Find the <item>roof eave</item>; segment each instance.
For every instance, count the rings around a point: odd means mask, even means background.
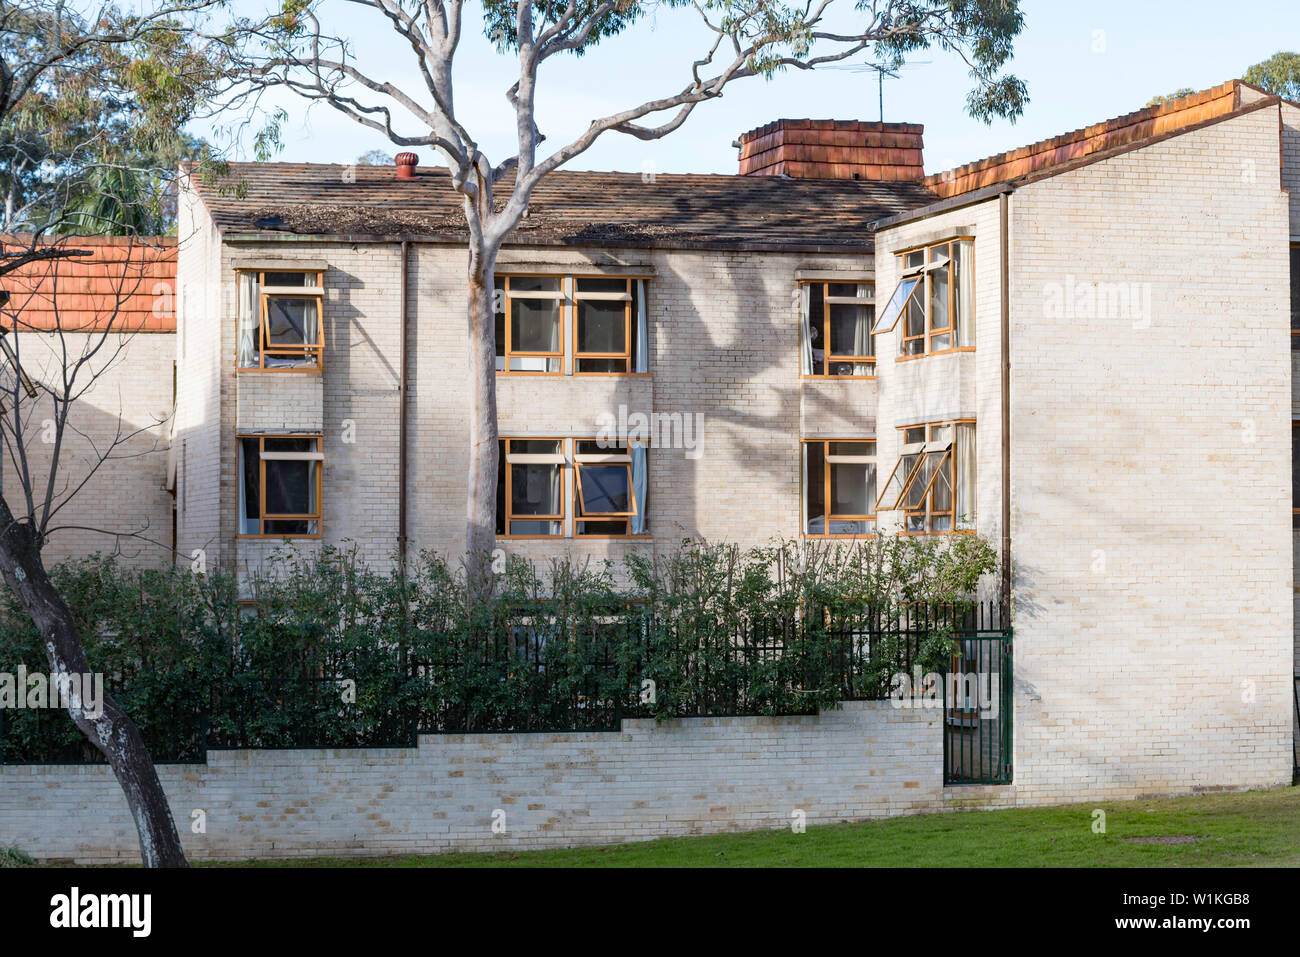
[[[781,253],[862,255],[874,253],[874,232],[869,232],[867,240],[861,243],[823,243],[819,244],[701,241],[662,239],[642,241],[592,240],[581,241],[536,239],[504,242],[502,248],[593,248],[704,251],[727,251],[777,254]],[[225,242],[234,243],[398,243],[404,241],[427,245],[466,246],[466,238],[414,234],[290,233],[279,231],[230,231],[217,227]]]

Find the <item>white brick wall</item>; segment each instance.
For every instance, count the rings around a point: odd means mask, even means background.
[[[946,806],[941,773],[941,742],[937,711],[892,709],[887,702],[853,703],[816,717],[688,719],[657,724],[652,720],[625,721],[621,733],[420,735],[417,748],[210,752],[206,765],[158,767],[187,853],[193,859],[477,851],[593,844],[735,830],[790,827],[794,809],[805,810],[808,825],[941,809]],[[89,863],[138,862],[137,839],[118,786],[106,767],[0,766],[0,845],[15,843],[36,857]],[[491,826],[495,809],[505,811],[506,833],[494,835]],[[206,834],[192,833],[193,811],[206,813]],[[1006,801],[1005,795],[990,790],[979,803]],[[965,807],[970,796],[954,796]]]
[[[1015,567],[1016,781],[1021,800],[1048,801],[1067,795],[1129,797],[1190,787],[1269,786],[1290,781],[1293,648],[1290,462],[1291,362],[1289,344],[1288,197],[1279,190],[1278,112],[1269,107],[1020,189],[1012,196],[1012,532]],[[1082,308],[1065,322],[1045,316],[1050,287],[1070,276],[1078,282],[1137,283],[1151,307],[1135,316]]]
[[[42,553],[47,565],[96,552],[118,555],[124,563],[152,567],[168,563],[172,541],[172,498],[166,490],[169,421],[172,410],[172,367],[176,336],[168,333],[111,334],[30,332],[17,335],[20,363],[31,378],[61,393],[65,377],[84,356],[89,360],[76,374],[74,390],[78,396],[70,407],[53,487],[58,512],[51,521],[54,530]],[[54,407],[44,391],[37,400],[21,399],[27,466],[39,518],[53,462]],[[17,450],[3,454],[3,487],[11,507],[20,518],[27,509],[16,464]]]

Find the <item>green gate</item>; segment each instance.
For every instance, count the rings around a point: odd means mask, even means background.
[[[943,677],[944,755],[944,784],[949,785],[972,784],[1009,784],[1013,778],[1013,694],[1013,676],[1011,630],[1007,629],[953,635],[958,647]]]

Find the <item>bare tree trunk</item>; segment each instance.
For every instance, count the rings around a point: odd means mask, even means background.
[[[482,249],[482,241],[471,238],[467,308],[470,381],[470,450],[469,454],[466,541],[466,569],[470,596],[476,600],[488,597],[492,590],[492,552],[495,545],[496,495],[498,468],[494,278],[496,249]]]
[[[70,699],[69,712],[77,727],[106,758],[126,798],[130,813],[138,831],[143,864],[147,867],[187,867],[187,863],[167,799],[138,729],[106,691],[98,717],[87,714],[79,697]],[[30,524],[16,522],[6,502],[0,498],[0,574],[33,619],[42,638],[51,672],[56,675],[88,675],[90,671],[70,610],[52,584],[41,560],[40,551]]]

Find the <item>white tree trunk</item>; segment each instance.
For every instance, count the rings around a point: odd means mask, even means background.
[[[466,571],[471,596],[481,600],[492,592],[492,553],[495,547],[496,496],[498,467],[494,278],[495,262],[498,250],[472,235],[470,243],[467,308],[468,336],[468,358],[470,375],[470,449],[467,480]]]

